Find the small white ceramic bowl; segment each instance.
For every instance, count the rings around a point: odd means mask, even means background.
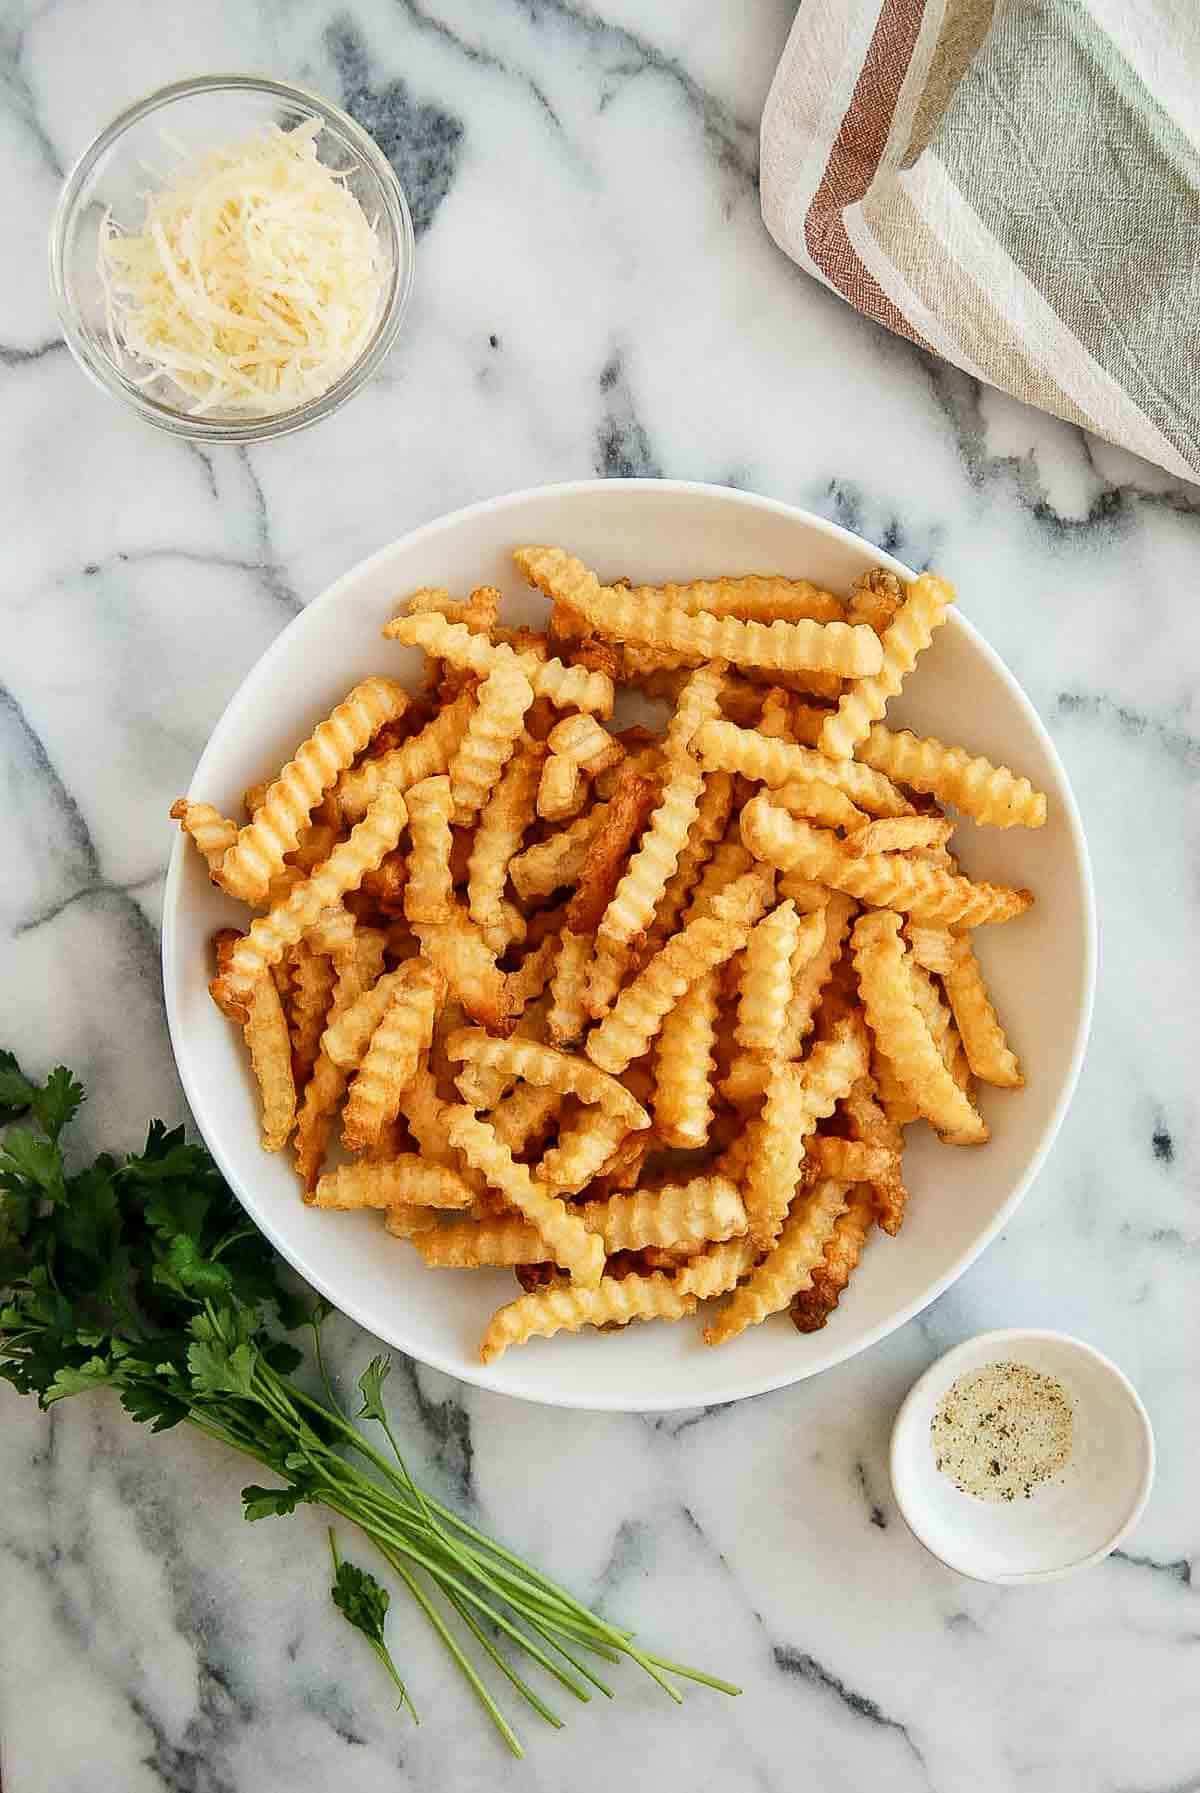
[[[1155,1454],[1153,1434],[1144,1406],[1130,1382],[1110,1360],[1080,1340],[1052,1331],[1011,1329],[978,1334],[945,1354],[917,1381],[900,1408],[892,1433],[890,1465],[893,1490],[901,1513],[920,1544],[952,1570],[978,1580],[1007,1585],[1053,1580],[1097,1563],[1114,1550],[1142,1516],[1154,1478]],[[1073,1411],[1073,1449],[1064,1470],[1025,1499],[991,1502],[960,1492],[953,1480],[936,1467],[930,1424],[944,1394],[957,1379],[998,1361],[1019,1362],[1056,1379],[1070,1397]]]

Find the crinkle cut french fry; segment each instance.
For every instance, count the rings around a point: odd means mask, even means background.
[[[452,846],[451,819],[453,808],[450,777],[444,774],[429,778],[411,787],[407,795],[411,843],[408,861],[408,875],[403,894],[405,916],[410,923],[445,923],[453,914],[454,896],[450,863]]]
[[[846,1207],[846,1185],[828,1178],[795,1198],[778,1238],[771,1249],[704,1332],[705,1343],[716,1346],[736,1337],[746,1328],[785,1308],[799,1291],[809,1286],[813,1272],[821,1262],[836,1221]]]
[[[416,1073],[422,1052],[428,1048],[432,1037],[436,1008],[446,985],[438,972],[417,960],[415,967],[425,975],[415,976],[394,992],[351,1084],[343,1122],[342,1139],[348,1151],[361,1151],[376,1143],[385,1124],[399,1112],[400,1095]]]
[[[567,911],[567,927],[577,934],[591,934],[598,928],[622,880],[622,868],[635,838],[657,812],[660,796],[658,782],[633,768],[623,769],[612,798],[606,806],[599,826],[590,833],[578,870],[577,884]]]
[[[860,1183],[848,1192],[848,1206],[836,1221],[819,1265],[813,1269],[809,1287],[798,1291],[792,1298],[790,1313],[797,1330],[806,1333],[822,1329],[837,1306],[858,1263],[875,1218],[874,1204],[870,1188]]]
[[[298,1087],[302,1088],[311,1074],[320,1047],[334,988],[335,972],[331,959],[325,954],[314,951],[309,942],[301,941],[292,951],[292,975],[289,1002],[289,1016],[294,1068]]]
[[[551,754],[573,761],[593,778],[624,760],[626,749],[622,742],[609,733],[591,714],[583,713],[563,718],[551,730],[546,740]]]
[[[371,678],[356,686],[301,746],[267,791],[264,802],[227,851],[215,876],[225,890],[251,904],[264,900],[272,878],[282,871],[286,855],[294,850],[315,806],[383,724],[402,715],[410,700],[402,686],[389,678]]]
[[[999,1087],[1012,1088],[1023,1087],[1025,1081],[1016,1058],[1008,1044],[969,939],[955,936],[950,949],[950,965],[944,976],[944,985],[971,1071],[983,1081]]]
[[[806,1158],[806,1169],[810,1181],[822,1177],[831,1177],[847,1183],[877,1183],[889,1178],[898,1171],[898,1153],[883,1146],[834,1136],[815,1135],[809,1140]]]
[[[264,973],[256,981],[247,1004],[247,1016],[243,1030],[260,1096],[261,1116],[261,1141],[264,1151],[280,1151],[286,1143],[296,1119],[296,1096],[288,1025],[277,989],[269,973]],[[217,935],[218,967],[229,961],[238,937],[231,929]]]
[[[540,743],[528,742],[521,745],[508,764],[480,816],[468,863],[468,905],[470,916],[482,930],[486,944],[502,952],[509,943],[510,922],[504,894],[511,861],[534,817],[539,778],[546,751]]]
[[[711,1245],[688,1259],[673,1276],[673,1282],[680,1295],[693,1296],[697,1299],[711,1299],[734,1289],[741,1278],[751,1271],[759,1254],[749,1236],[739,1236],[725,1242]]]
[[[952,1013],[930,974],[912,959],[911,954],[905,960],[914,1002],[928,1028],[945,1066],[968,1095],[969,1070]]]
[[[982,1143],[989,1134],[985,1124],[948,1070],[913,997],[912,981],[900,936],[900,917],[892,911],[880,910],[858,918],[852,937],[854,960],[870,1029],[912,1100],[950,1143]]]
[[[338,903],[345,893],[358,887],[366,871],[378,865],[395,846],[408,816],[403,796],[391,787],[382,791],[362,821],[354,829],[348,839],[337,846],[327,862],[294,888],[281,908],[255,919],[232,953],[228,971],[212,991],[219,1006],[243,1004],[257,976],[278,961],[317,921],[326,909]]]
[[[664,1143],[678,1149],[701,1148],[707,1141],[713,1115],[713,1090],[714,1051],[719,994],[716,973],[711,971],[691,985],[666,1016],[658,1035],[652,1101],[655,1132]]]
[[[624,1086],[593,1063],[533,1040],[516,1038],[502,1040],[493,1038],[480,1029],[460,1029],[447,1040],[447,1052],[452,1059],[480,1063],[505,1071],[508,1075],[576,1097],[624,1119],[627,1129],[649,1126],[649,1115]]]
[[[811,779],[795,779],[773,790],[771,799],[794,816],[809,819],[830,828],[845,827],[849,839],[855,839],[868,823],[868,817],[838,787],[823,780]]]
[[[742,839],[758,860],[821,881],[872,905],[903,910],[917,920],[967,928],[1014,919],[1034,901],[1030,892],[968,879],[925,861],[888,853],[858,856],[832,833],[791,818],[761,792],[743,810],[740,823]]]
[[[769,738],[753,729],[739,727],[734,723],[717,720],[708,722],[697,732],[693,749],[707,770],[728,770],[778,788],[796,780],[832,783],[860,809],[876,816],[911,814],[913,807],[887,776],[856,760],[832,761],[812,749]]]
[[[532,685],[518,666],[501,664],[478,687],[477,706],[449,773],[455,820],[462,825],[471,823],[494,787],[513,752],[534,695]]]
[[[473,633],[487,634],[496,624],[502,594],[495,587],[483,586],[474,590],[466,601],[452,599],[444,588],[422,588],[412,594],[405,603],[404,613],[409,615],[437,613],[449,622],[465,624]]]
[[[982,756],[971,757],[962,747],[948,746],[935,737],[920,738],[908,731],[893,732],[877,722],[856,749],[863,764],[952,806],[981,823],[1004,828],[1019,825],[1037,829],[1045,824],[1048,804],[1044,794],[1034,789],[1027,778],[1019,777],[1005,766],[996,766]]]
[[[881,637],[883,664],[875,675],[854,680],[839,701],[837,711],[824,726],[819,745],[822,752],[834,759],[850,758],[859,742],[865,738],[872,724],[883,718],[888,702],[898,694],[905,678],[912,670],[920,653],[929,647],[934,631],[944,623],[955,595],[951,585],[932,574],[923,574],[910,586]]]
[[[586,969],[584,1002],[588,1018],[599,1021],[606,1017],[617,1000],[632,963],[633,955],[630,947],[606,941],[602,942],[597,937],[593,955]]]
[[[503,641],[489,641],[485,636],[474,634],[464,625],[447,623],[442,617],[431,615],[393,618],[384,628],[384,636],[424,649],[429,655],[447,660],[451,665],[485,679],[498,669],[519,670],[530,680],[535,696],[543,696],[558,707],[581,709],[607,718],[613,711],[613,683],[606,675],[578,666],[567,666],[557,658],[542,659],[532,652],[517,652]]]
[[[636,595],[616,587],[602,587],[592,572],[579,561],[557,548],[518,548],[513,557],[526,578],[553,599],[560,600],[581,614],[596,632],[627,643],[642,642],[665,650],[781,671],[819,669],[855,678],[881,670],[883,649],[873,631],[839,622],[818,623],[805,619],[767,624],[678,609],[646,587]]]
[[[336,1110],[346,1088],[346,1072],[332,1061],[322,1046],[318,1051],[311,1075],[306,1085],[297,1123],[295,1143],[295,1162],[305,1193],[305,1199],[310,1201],[323,1165]],[[352,936],[336,947],[333,956],[336,975],[329,1010],[329,1024],[334,1024],[363,994],[363,964]]]
[[[754,926],[746,944],[735,1038],[747,1052],[771,1055],[779,1046],[792,990],[792,960],[800,943],[802,924],[793,904],[785,900]],[[819,912],[817,924],[806,918],[808,932],[816,939],[825,935],[824,917]]]
[[[829,1040],[818,1042],[802,1064],[778,1063],[768,1081],[762,1119],[748,1163],[744,1192],[752,1237],[764,1249],[772,1244],[782,1225],[801,1172],[808,1139],[820,1119],[830,1117],[837,1103],[867,1069],[867,1040],[860,1016],[853,1016],[838,1024]]]
[[[451,993],[463,1006],[472,1019],[487,1027],[502,1031],[511,1026],[506,979],[496,963],[496,956],[487,946],[480,931],[457,903],[449,920],[443,923],[414,923],[413,928],[421,943],[423,953],[443,975]]]
[[[602,1242],[585,1228],[579,1218],[568,1211],[565,1204],[534,1179],[526,1167],[514,1159],[487,1123],[479,1120],[469,1109],[460,1106],[446,1109],[447,1137],[477,1171],[538,1229],[554,1261],[570,1272],[573,1280],[585,1288],[597,1288],[602,1276],[605,1256]]]
[[[560,1281],[522,1296],[495,1312],[482,1338],[479,1357],[485,1365],[495,1361],[505,1350],[536,1336],[549,1338],[561,1331],[577,1332],[586,1326],[626,1325],[637,1319],[679,1320],[695,1311],[695,1298],[680,1294],[671,1277],[658,1271],[648,1276],[603,1277],[594,1289]]]
[[[471,1187],[452,1167],[429,1162],[417,1154],[409,1153],[381,1161],[360,1160],[340,1166],[320,1178],[313,1198],[316,1207],[346,1210],[389,1208],[408,1205],[443,1210],[457,1210],[469,1207],[475,1195]]]
[[[748,932],[769,899],[769,888],[751,872],[713,900],[713,914],[688,923],[643,969],[618,998],[613,1008],[588,1038],[584,1046],[589,1057],[604,1070],[618,1074],[645,1052],[670,1008],[697,978],[723,963],[744,945]]]
[[[550,981],[558,955],[559,943],[556,934],[548,934],[538,946],[526,952],[519,967],[507,975],[506,983],[509,1011],[514,1016],[520,1016],[528,1006],[542,996]]]
[[[705,1175],[651,1190],[645,1189],[581,1204],[577,1210],[585,1225],[602,1236],[607,1253],[653,1247],[694,1249],[746,1233],[747,1215],[739,1190],[727,1177]]]
[[[183,832],[191,838],[213,874],[218,871],[226,852],[237,840],[238,828],[236,823],[224,817],[212,805],[181,798],[173,803],[169,813],[171,818],[178,821]]]
[[[951,969],[955,937],[949,929],[922,925],[911,921],[906,924],[904,931],[910,947],[913,960],[930,972],[944,978]]]
[[[879,567],[870,570],[856,579],[846,606],[847,620],[866,623],[882,635],[892,620],[905,595],[905,588],[898,576],[887,569]]]
[[[588,1019],[585,1003],[587,969],[594,950],[594,935],[574,932],[567,925],[559,936],[557,957],[550,987],[552,1002],[547,1018],[547,1029],[550,1042],[559,1047],[573,1044],[581,1037]]]
[[[729,773],[710,773],[705,777],[703,789],[697,805],[697,814],[677,861],[676,869],[670,878],[657,905],[648,940],[654,951],[664,944],[677,927],[702,871],[725,832],[732,806],[733,778]]]
[[[535,1171],[538,1180],[562,1193],[577,1194],[608,1164],[624,1142],[630,1130],[625,1116],[582,1108],[575,1116],[563,1119],[555,1144],[547,1150]]]
[[[644,593],[651,602],[663,603],[692,615],[707,613],[717,616],[764,622],[809,620],[823,623],[844,620],[844,607],[837,597],[805,580],[765,575],[749,575],[653,586],[628,587],[634,600]],[[586,625],[566,605],[566,615],[560,619],[567,632],[581,633]]]
[[[572,759],[552,753],[543,764],[537,795],[537,814],[544,820],[554,822],[568,820],[579,814],[588,798],[588,786],[580,765]]]
[[[563,829],[514,856],[509,865],[509,876],[522,902],[531,903],[546,898],[559,888],[578,885],[590,843],[603,825],[609,809],[608,802],[599,802]]]
[[[895,852],[907,852],[944,847],[951,837],[954,825],[947,817],[930,815],[878,819],[848,835],[847,844],[855,855]]]
[[[334,1064],[347,1071],[357,1069],[384,1014],[397,992],[410,986],[424,974],[418,960],[409,960],[395,970],[384,974],[364,989],[361,995],[336,1017],[331,1017],[318,1042]]]
[[[557,1091],[521,1082],[493,1108],[487,1117],[501,1142],[516,1156],[541,1141],[557,1119],[564,1100]]]
[[[895,1167],[885,1178],[872,1181],[871,1191],[881,1229],[893,1236],[898,1233],[908,1200],[908,1193],[903,1181],[901,1166],[904,1139],[901,1125],[884,1110],[872,1075],[857,1080],[843,1100],[842,1108],[847,1120],[852,1141],[889,1152]]]
[[[816,1007],[840,957],[856,908],[852,900],[840,893],[834,893],[822,909],[812,912],[804,918],[792,960],[792,987],[779,1048],[781,1056],[795,1057],[813,1026]]]
[[[467,730],[476,702],[474,690],[465,691],[440,711],[420,732],[377,759],[369,759],[343,773],[332,791],[332,801],[343,822],[352,822],[362,817],[385,785],[392,785],[403,792],[426,779],[447,772]]]

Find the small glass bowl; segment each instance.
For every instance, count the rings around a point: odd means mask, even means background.
[[[289,434],[329,416],[355,394],[378,368],[396,339],[413,282],[414,234],[408,204],[390,164],[369,135],[342,110],[306,89],[252,76],[208,76],[163,87],[124,111],[84,151],[64,183],[51,229],[50,272],[57,308],[68,347],[85,373],[104,390],[127,402],[147,423],[196,441],[250,443]],[[125,228],[140,229],[144,215],[144,193],[158,172],[165,179],[182,152],[187,158],[246,137],[270,123],[286,130],[316,118],[322,123],[316,146],[322,163],[347,176],[347,185],[377,229],[383,290],[375,329],[358,359],[325,393],[289,410],[265,417],[215,413],[195,416],[153,395],[136,382],[147,373],[144,365],[110,343],[97,257],[100,226],[107,210]]]

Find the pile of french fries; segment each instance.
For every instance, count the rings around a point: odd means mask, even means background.
[[[1023,1083],[971,948],[972,929],[1020,917],[1031,894],[963,876],[951,852],[952,810],[994,827],[1043,825],[1046,798],[1003,766],[884,724],[885,709],[947,615],[954,591],[932,574],[905,585],[884,568],[865,575],[845,600],[799,579],[743,577],[660,587],[609,585],[559,547],[522,548],[518,571],[550,601],[545,631],[503,627],[497,590],[416,592],[383,632],[427,656],[418,693],[383,675],[357,685],[270,783],[246,792],[244,825],[184,799],[171,809],[220,886],[256,911],[245,931],[218,935],[212,996],[244,1033],[261,1094],[263,1147],[292,1147],[306,1200],[326,1209],[381,1209],[386,1229],[435,1268],[513,1267],[523,1290],[490,1318],[479,1350],[484,1363],[534,1336],[685,1316],[718,1296],[703,1335],[714,1346],[787,1307],[802,1332],[825,1325],[874,1232],[895,1236],[905,1215],[904,1127],[924,1118],[948,1145],[981,1145],[989,1134],[975,1101],[975,1079],[1010,1089]],[[671,706],[663,729],[612,725],[622,689]]]

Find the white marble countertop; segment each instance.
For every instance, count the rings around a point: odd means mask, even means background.
[[[488,1525],[661,1642],[743,1683],[740,1701],[696,1692],[681,1715],[625,1676],[618,1705],[580,1708],[562,1735],[526,1724],[527,1762],[510,1763],[433,1646],[397,1605],[396,1644],[424,1713],[419,1730],[395,1713],[377,1666],[328,1605],[318,1514],[247,1528],[238,1514],[243,1468],[194,1436],[148,1437],[101,1396],[43,1415],[0,1393],[0,1754],[4,1793],[314,1793],[320,1789],[763,1789],[1162,1793],[1200,1787],[1198,1428],[1200,1186],[1196,1054],[1200,491],[1014,404],[869,326],[784,261],[761,228],[755,184],[757,117],[793,9],[783,0],[654,8],[629,0],[354,0],[195,6],[184,0],[12,0],[0,22],[0,207],[7,251],[0,297],[0,744],[7,826],[0,870],[3,1035],[34,1068],[65,1058],[91,1086],[85,1129],[94,1144],[133,1145],[150,1114],[181,1115],[161,1009],[157,921],[171,831],[165,818],[229,693],[293,612],[360,557],[427,518],[502,489],[594,473],[668,474],[744,485],[835,517],[918,565],[934,559],[1038,704],[1076,784],[1094,860],[1103,938],[1099,1004],[1082,1085],[1050,1162],[1005,1234],[933,1309],[864,1356],[809,1383],[728,1409],[658,1418],[558,1414],[489,1396],[402,1362],[392,1408],[425,1473]],[[138,425],[86,383],[59,342],[44,275],[43,238],[62,170],[98,127],[139,92],[178,76],[236,66],[300,78],[341,99],[379,138],[408,188],[419,233],[416,294],[400,345],[371,389],[318,430],[254,451],[197,452]],[[1091,1574],[1032,1591],[999,1591],[955,1578],[908,1535],[887,1490],[885,1439],[902,1392],[938,1351],[975,1329],[1025,1322],[1076,1330],[1121,1362],[1145,1396],[1160,1440],[1159,1482],[1129,1546]],[[372,1343],[341,1322],[336,1362],[353,1374]]]

